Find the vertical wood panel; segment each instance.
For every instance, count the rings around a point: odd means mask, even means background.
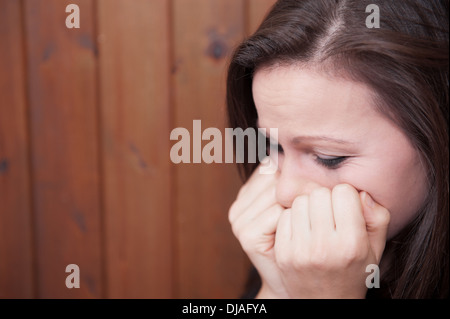
[[[247,0],[248,2],[247,30],[247,34],[250,35],[255,32],[261,23],[263,19],[269,11],[271,7],[275,4],[276,0]]]
[[[99,184],[98,169],[99,164],[97,136],[96,53],[94,29],[93,0],[49,0],[43,1],[25,0],[25,10],[29,74],[28,82],[30,107],[30,120],[32,151],[33,197],[36,226],[38,297],[45,298],[86,298],[102,296],[101,259]],[[65,25],[66,16],[65,7],[72,2],[79,5],[81,13],[81,29],[67,29]],[[74,263],[80,267],[81,285],[79,289],[68,289],[65,285],[66,276],[65,269],[67,265]]]
[[[31,240],[32,236],[29,185],[28,154],[28,142],[26,122],[25,68],[24,64],[22,20],[20,2],[15,0],[1,0],[0,5],[0,236],[0,298],[32,298],[34,288]]]
[[[184,126],[192,133],[192,119],[202,119],[202,129],[217,127],[224,133],[225,121],[225,78],[229,54],[245,35],[254,31],[275,0],[26,0],[0,0],[0,297],[26,297],[57,298],[81,298],[100,297],[123,298],[234,298],[240,295],[247,273],[248,261],[231,232],[227,219],[228,208],[236,196],[240,183],[234,164],[171,164],[169,154],[172,143],[169,139],[170,129]],[[65,266],[71,263],[79,264],[81,271],[81,289],[65,288]],[[81,11],[81,29],[67,29],[65,6],[71,3],[79,4]],[[24,31],[27,52],[23,52],[21,36]],[[21,29],[21,18],[25,19],[25,30]],[[27,93],[30,109],[26,113]],[[32,247],[36,248],[34,266]],[[30,128],[28,141],[27,120]]]
[[[170,122],[169,87],[170,67],[169,40],[169,2],[165,0],[101,0],[99,4],[99,29],[101,72],[102,149],[104,162],[106,241],[107,250],[106,261],[109,298],[172,298],[172,236],[170,206],[173,199],[170,186],[169,131]]]
[[[235,197],[239,186],[237,171],[233,164],[177,164],[176,169],[176,199],[175,207],[177,231],[176,254],[177,278],[178,284],[176,296],[182,298],[234,298],[240,295],[246,274],[246,259],[232,233],[227,217],[228,209]],[[174,0],[174,58],[175,126],[187,128],[192,133],[193,119],[202,120],[202,128],[215,127],[221,129],[223,136],[225,124],[225,84],[227,61],[232,49],[244,37],[244,2],[240,0],[231,1],[227,0]]]

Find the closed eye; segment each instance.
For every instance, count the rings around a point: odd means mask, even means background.
[[[342,163],[349,158],[348,156],[332,157],[323,158],[323,157],[316,156],[316,159],[317,163],[329,169],[335,169],[339,168]]]
[[[282,154],[285,152],[280,144],[271,142],[271,140],[270,138],[266,138],[266,145],[267,155],[270,155],[270,151],[272,150],[276,151],[275,150],[280,154]]]
[[[351,156],[330,156],[322,155],[320,156],[316,155],[315,157],[315,161],[319,164],[329,169],[338,169],[342,163],[344,163]],[[281,145],[277,143],[273,143],[273,142],[270,138],[266,138],[266,145],[267,155],[270,155],[271,150],[274,151],[276,150],[280,155],[284,154],[284,150],[282,146]]]

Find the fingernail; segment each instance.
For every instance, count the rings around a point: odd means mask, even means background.
[[[370,207],[370,208],[374,208],[375,204],[375,203],[370,195],[366,192],[365,193],[365,199],[366,205]]]

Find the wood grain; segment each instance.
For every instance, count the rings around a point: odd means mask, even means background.
[[[174,142],[169,139],[171,129],[185,127],[192,133],[193,119],[201,120],[203,130],[209,127],[219,128],[224,138],[225,118],[225,81],[230,54],[243,38],[253,32],[274,0],[0,0],[0,298],[235,298],[241,295],[250,263],[232,233],[227,218],[228,210],[241,185],[235,164],[171,164],[169,153]],[[81,268],[81,289],[69,289],[65,286],[66,266],[73,263]],[[66,29],[66,6],[73,3],[80,7],[81,29]]]
[[[103,284],[101,274],[101,225],[97,111],[96,57],[97,53],[94,29],[93,0],[66,1],[54,0],[39,1],[25,0],[26,39],[28,71],[28,93],[30,105],[31,153],[32,181],[36,241],[38,298],[94,298],[103,296]],[[81,29],[68,29],[65,25],[66,16],[65,7],[71,3],[76,3],[81,9]],[[66,276],[65,269],[68,264],[76,264],[80,267],[81,280],[80,289],[68,289],[65,284]]]
[[[178,284],[176,294],[180,298],[234,298],[240,295],[246,272],[246,259],[232,233],[227,217],[228,210],[237,193],[240,182],[234,164],[177,164],[175,171],[176,184],[175,188],[176,200],[175,204],[176,226],[176,271]],[[215,127],[221,129],[222,133],[225,126],[225,83],[227,62],[233,48],[244,38],[244,1],[175,0],[173,5],[174,41],[174,83],[175,127],[185,127],[192,133],[193,119],[201,120],[202,128]]]
[[[11,0],[0,1],[0,126],[0,277],[0,298],[34,298],[34,288],[32,242],[32,232],[29,165],[29,144],[27,128],[27,118],[25,86],[25,72],[23,44],[23,34],[21,10],[21,5],[19,1]]]
[[[170,94],[170,67],[169,0],[138,0],[131,2],[127,0],[102,0],[98,2],[99,10],[100,71],[101,93],[102,147],[104,185],[106,258],[108,298],[172,298],[173,284],[172,269],[173,241],[171,207],[171,169],[169,156]]]

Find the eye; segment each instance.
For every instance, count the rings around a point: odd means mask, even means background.
[[[339,168],[340,164],[341,164],[349,157],[345,156],[337,157],[328,156],[324,156],[322,157],[316,156],[316,161],[321,165],[329,169],[335,169]]]
[[[280,154],[283,154],[284,151],[281,145],[280,144],[276,144],[271,142],[270,138],[266,138],[266,146],[267,154],[269,157],[271,150],[278,150],[276,151]]]

